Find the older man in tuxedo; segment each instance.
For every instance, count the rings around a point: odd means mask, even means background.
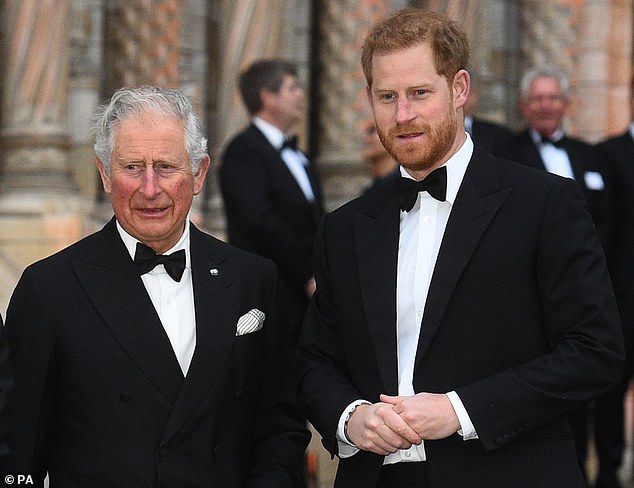
[[[102,229],[58,253],[28,267],[17,284],[8,308],[4,335],[9,345],[16,386],[4,421],[10,428],[10,454],[3,464],[5,473],[26,472],[49,476],[51,487],[280,487],[298,487],[308,434],[295,408],[291,348],[285,323],[275,304],[277,273],[272,262],[236,249],[198,230],[188,219],[193,197],[201,191],[210,163],[199,122],[187,97],[180,91],[145,87],[119,90],[95,115],[97,165],[105,191],[111,198],[115,217]]]
[[[527,70],[521,79],[519,106],[528,127],[514,135],[508,147],[508,152],[504,156],[518,162],[575,180],[582,190],[605,251],[609,256],[613,238],[613,205],[611,191],[611,180],[609,169],[595,148],[590,144],[566,134],[563,125],[570,103],[570,90],[568,77],[561,70],[548,66]]]
[[[400,164],[401,178],[385,184],[325,216],[315,245],[317,290],[309,306],[298,349],[302,365],[299,395],[309,420],[321,434],[327,450],[340,458],[335,486],[349,488],[580,488],[585,486],[565,413],[581,403],[596,397],[617,383],[623,367],[623,341],[603,251],[579,189],[573,181],[492,156],[476,146],[463,128],[463,110],[470,88],[467,36],[452,21],[420,9],[404,9],[374,25],[364,43],[362,57],[368,96],[383,144]]]

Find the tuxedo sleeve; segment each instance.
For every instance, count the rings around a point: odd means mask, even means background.
[[[9,436],[9,457],[3,468],[8,472],[45,473],[47,468],[49,439],[52,427],[52,406],[55,393],[56,375],[55,359],[53,353],[53,339],[47,317],[46,292],[38,286],[38,281],[32,268],[26,268],[12,295],[7,312],[4,334],[9,348],[14,375],[15,387],[10,399],[5,420],[8,424]]]
[[[326,246],[326,235],[330,216],[326,215],[319,227],[315,249],[317,290],[310,301],[305,318],[298,346],[298,355],[301,363],[300,396],[303,410],[309,420],[321,435],[324,447],[334,456],[338,453],[337,429],[341,415],[348,406],[365,396],[354,386],[348,371],[345,343],[340,334],[334,295],[328,269],[328,260]]]
[[[7,408],[9,399],[13,389],[13,374],[8,345],[4,336],[5,336],[2,318],[0,316],[0,469],[4,467],[9,453],[9,446],[8,437],[10,430],[7,415]]]
[[[264,366],[264,383],[261,389],[261,397],[254,425],[254,443],[248,478],[244,484],[245,488],[293,488],[301,485],[304,453],[310,439],[305,420],[300,413],[297,396],[297,368],[290,333],[282,304],[279,299],[279,294],[273,291],[271,298],[271,305],[262,331],[265,335],[267,354],[267,359]]]
[[[571,180],[561,179],[551,190],[544,206],[540,233],[536,238],[536,285],[541,322],[533,325],[541,328],[548,345],[548,351],[532,359],[456,389],[476,429],[485,449],[491,450],[513,441],[517,436],[534,429],[581,403],[595,398],[617,383],[622,372],[624,356],[623,340],[611,283],[606,267],[604,254],[585,206],[581,192]],[[525,305],[516,304],[517,311]]]

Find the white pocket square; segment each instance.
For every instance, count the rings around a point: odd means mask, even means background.
[[[605,186],[604,180],[600,172],[592,171],[588,171],[584,173],[584,180],[587,188],[591,190],[604,190]]]
[[[265,313],[257,309],[251,309],[251,310],[239,318],[237,324],[236,336],[239,336],[255,332],[259,330],[263,327],[265,318]]]

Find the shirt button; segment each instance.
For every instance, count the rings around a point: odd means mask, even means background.
[[[405,457],[410,458],[411,456],[411,452],[407,451],[405,453]]]
[[[423,222],[426,224],[430,223],[431,219],[429,216],[426,216],[423,218]]]

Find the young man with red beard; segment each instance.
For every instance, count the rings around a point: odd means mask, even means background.
[[[602,248],[577,185],[569,180],[491,156],[475,145],[464,129],[464,107],[470,87],[467,38],[454,23],[434,13],[407,8],[374,25],[364,43],[362,57],[368,97],[381,141],[400,165],[400,178],[382,185],[326,216],[322,221],[315,251],[317,291],[310,303],[297,350],[302,364],[300,394],[306,416],[321,434],[327,450],[340,458],[335,487],[424,488],[568,488],[585,486],[565,414],[580,403],[596,397],[618,382],[623,366],[623,342]]]

